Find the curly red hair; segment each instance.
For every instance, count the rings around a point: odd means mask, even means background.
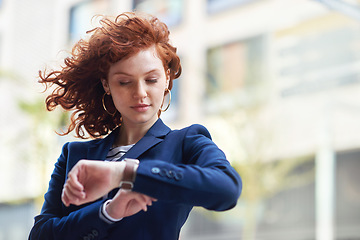
[[[99,22],[101,26],[87,32],[92,34],[88,40],[81,39],[72,49],[70,57],[65,58],[64,64],[59,71],[52,71],[49,73],[39,71],[40,83],[46,84],[46,89],[55,84],[55,89],[46,99],[47,110],[52,111],[59,105],[64,109],[68,111],[72,110],[71,121],[66,132],[60,135],[65,135],[75,130],[76,136],[80,138],[89,138],[85,135],[85,131],[93,138],[98,138],[107,134],[121,124],[121,115],[118,111],[114,116],[109,115],[104,109],[102,103],[102,98],[105,92],[101,83],[101,79],[106,79],[110,66],[120,60],[131,56],[142,50],[155,45],[159,56],[163,63],[165,71],[170,75],[169,89],[172,89],[172,81],[180,76],[181,72],[181,67],[180,60],[176,52],[176,48],[169,43],[169,31],[167,26],[157,18],[149,15],[142,15],[130,12],[121,14],[115,18],[103,17]],[[106,98],[106,107],[112,112],[116,111],[115,106],[109,98]]]

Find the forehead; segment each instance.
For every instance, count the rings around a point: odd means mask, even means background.
[[[109,71],[109,76],[120,72],[125,73],[142,73],[151,71],[156,70],[164,71],[163,63],[158,54],[155,46],[154,46],[141,50],[130,56],[115,63],[111,65]]]

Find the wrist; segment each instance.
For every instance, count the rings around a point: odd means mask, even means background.
[[[111,210],[112,210],[111,206],[109,207],[110,203],[111,205],[112,200],[108,200],[103,204],[102,208],[102,212],[106,219],[112,222],[116,222],[121,220],[124,218],[122,217],[114,217],[114,215]]]
[[[136,176],[136,171],[138,167],[139,163],[139,161],[140,160],[127,158],[122,161],[126,164],[125,165],[123,172],[121,181],[119,185],[120,188],[130,190],[133,188],[133,184],[135,180]]]
[[[123,178],[124,172],[126,165],[127,164],[123,161],[119,161],[121,162],[112,162],[114,166],[112,168],[112,179],[111,183],[112,189],[118,188]]]

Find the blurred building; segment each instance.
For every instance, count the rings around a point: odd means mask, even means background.
[[[228,212],[215,214],[195,209],[185,227],[182,236],[182,240],[203,239],[226,240],[251,238],[265,239],[360,239],[360,178],[358,172],[360,168],[360,99],[360,2],[355,0],[196,0],[27,0],[0,0],[0,105],[1,109],[0,128],[0,180],[1,184],[0,203],[0,223],[20,213],[26,214],[24,222],[9,221],[5,224],[0,224],[0,239],[23,239],[32,224],[32,217],[39,212],[33,200],[42,194],[47,185],[41,177],[35,174],[44,162],[39,163],[32,148],[36,143],[34,138],[29,137],[31,125],[29,117],[17,108],[17,100],[37,98],[40,87],[35,87],[39,68],[58,66],[69,47],[95,25],[91,21],[93,14],[115,14],[136,9],[154,14],[170,26],[172,42],[178,47],[183,67],[183,74],[175,83],[171,108],[162,118],[174,128],[200,122],[209,128],[215,141],[225,152],[232,163],[237,166],[240,173],[254,172],[259,182],[251,182],[244,176],[244,187],[258,190],[260,185],[279,185],[287,179],[278,178],[270,171],[261,174],[257,169],[250,169],[251,163],[260,159],[264,165],[305,158],[289,175],[299,176],[307,169],[315,168],[315,172],[302,183],[273,191],[269,194],[258,194],[254,206],[246,191],[241,198],[238,207]],[[52,130],[48,127],[39,135],[55,145],[46,156],[47,181],[64,139],[54,138]],[[248,225],[252,218],[256,226]],[[246,236],[246,231],[254,233]]]

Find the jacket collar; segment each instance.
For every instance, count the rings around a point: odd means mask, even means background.
[[[148,131],[143,138],[142,138],[120,159],[127,158],[137,158],[146,151],[157,144],[163,141],[164,137],[172,130],[165,125],[161,119],[158,119],[154,124]],[[104,160],[106,158],[107,154],[111,147],[120,128],[116,128],[115,130],[111,132],[108,136],[103,139],[94,142],[94,144],[88,148],[88,159],[100,160]]]

